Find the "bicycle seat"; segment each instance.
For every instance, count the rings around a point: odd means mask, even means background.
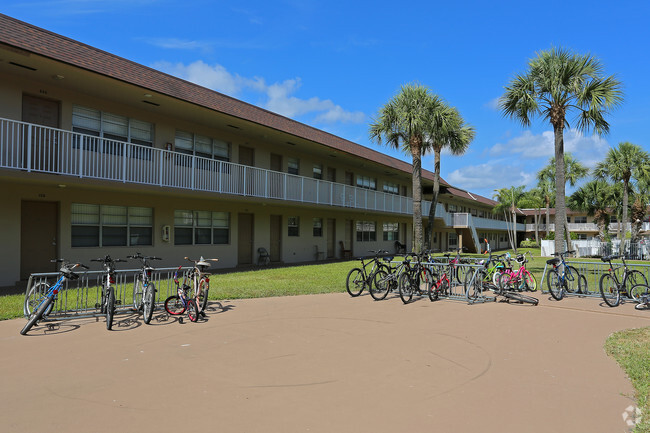
[[[394,256],[386,256],[382,258],[384,259],[383,260],[387,262],[391,262],[394,258]]]
[[[562,261],[558,258],[554,258],[546,261],[547,264],[555,266],[556,265],[560,263]]]

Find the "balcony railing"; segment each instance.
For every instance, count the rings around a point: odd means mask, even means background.
[[[473,226],[477,229],[508,230],[508,224],[504,221],[485,218],[473,216],[468,213],[453,213],[453,227],[462,228]],[[516,231],[523,231],[526,226],[522,223],[516,223]]]
[[[58,129],[0,118],[0,168],[16,169],[31,172],[40,172],[130,183],[263,198],[412,215],[412,198],[370,190],[337,183],[210,159]]]

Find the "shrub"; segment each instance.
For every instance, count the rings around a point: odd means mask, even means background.
[[[520,248],[538,248],[541,246],[534,240],[530,240],[526,239],[520,243]]]

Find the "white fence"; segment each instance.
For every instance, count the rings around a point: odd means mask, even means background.
[[[572,240],[570,249],[576,251],[578,257],[601,257],[613,254],[623,254],[627,259],[647,260],[650,256],[650,244],[644,241],[640,242],[632,243],[628,241],[613,240],[610,242],[603,242],[596,240]],[[555,251],[555,247],[554,240],[541,240],[541,256],[551,256]]]

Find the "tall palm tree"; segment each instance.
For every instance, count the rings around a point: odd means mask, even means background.
[[[586,212],[588,216],[593,216],[599,231],[599,240],[604,241],[610,218],[608,210],[615,204],[616,194],[615,188],[602,180],[592,180],[579,188],[568,198],[567,203],[570,208]]]
[[[429,214],[427,230],[429,242],[429,248],[433,248],[433,228],[436,209],[438,201],[440,186],[440,169],[441,153],[443,148],[447,148],[455,155],[461,155],[466,151],[475,135],[475,129],[470,125],[466,124],[462,117],[456,108],[443,104],[436,113],[434,113],[433,121],[425,138],[423,154],[428,151],[434,151],[434,175],[433,196]]]
[[[524,196],[524,185],[517,187],[512,186],[509,188],[501,188],[495,191],[493,198],[497,200],[499,204],[493,208],[493,213],[497,214],[498,213],[503,212],[506,219],[508,230],[508,236],[512,248],[516,253],[517,249],[516,226],[516,212],[520,202]]]
[[[608,111],[622,102],[623,97],[620,83],[614,76],[604,77],[602,73],[603,67],[597,59],[589,55],[576,54],[562,48],[552,48],[541,52],[528,62],[528,70],[523,74],[518,74],[505,88],[505,92],[498,102],[504,115],[519,121],[525,128],[530,126],[532,117],[541,116],[553,125],[556,168],[556,209],[555,218],[556,222],[555,251],[561,251],[564,247],[564,221],[566,221],[564,147],[563,133],[565,128],[570,126],[566,118],[569,112],[575,112],[576,116],[575,128],[582,132],[592,129],[599,135],[609,132],[609,123],[604,119]]]
[[[393,148],[400,149],[412,157],[413,218],[414,236],[414,243],[413,248],[415,252],[421,252],[423,247],[422,200],[421,173],[421,158],[425,148],[425,141],[431,131],[431,125],[435,123],[435,116],[444,106],[444,102],[426,87],[418,84],[408,84],[402,86],[400,92],[391,99],[379,110],[378,117],[371,124],[369,130],[370,139],[380,144],[385,143]]]
[[[615,182],[623,182],[622,222],[624,229],[618,233],[624,238],[627,231],[628,215],[628,202],[631,182],[647,176],[650,171],[650,154],[642,150],[640,146],[627,142],[620,142],[617,148],[610,148],[604,161],[598,163],[594,171],[595,176],[601,179],[609,179]]]
[[[589,169],[576,159],[575,159],[571,153],[565,153],[564,156],[565,178],[569,185],[574,187],[578,181],[586,177],[589,173]],[[542,182],[547,187],[554,188],[556,180],[556,168],[555,157],[551,157],[548,164],[537,173],[538,181]],[[566,239],[570,239],[570,235],[566,217],[563,221],[567,231],[565,235]],[[547,212],[549,208],[550,200],[547,200]],[[547,215],[547,222],[548,220],[548,213]]]

